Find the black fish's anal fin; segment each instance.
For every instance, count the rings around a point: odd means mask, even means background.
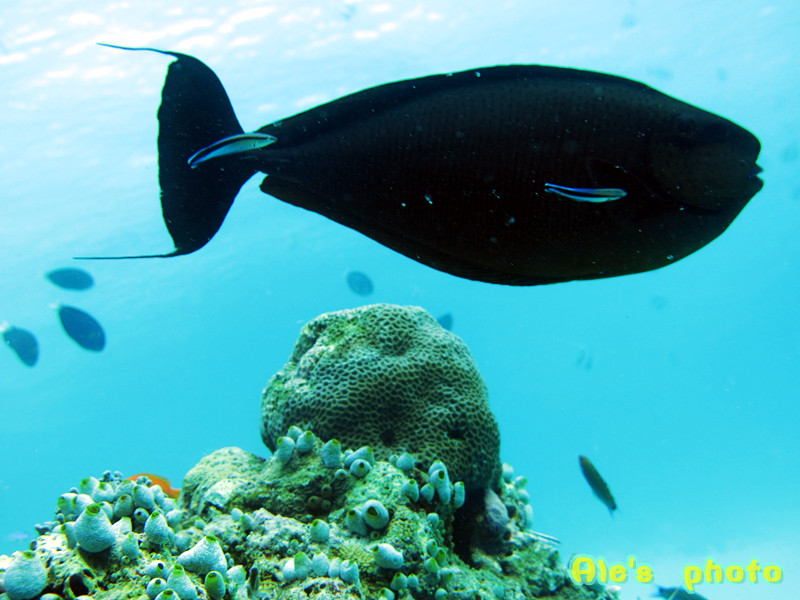
[[[73,257],[74,260],[119,260],[138,259],[161,258],[166,258],[188,254],[191,252],[177,249],[171,252],[162,254],[133,255],[117,256],[81,256]]]

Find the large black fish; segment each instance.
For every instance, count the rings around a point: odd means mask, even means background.
[[[265,126],[253,133],[243,133],[220,81],[205,64],[186,54],[153,50],[176,58],[169,66],[159,111],[159,175],[163,216],[176,248],[165,256],[188,254],[204,246],[218,230],[241,186],[256,172],[266,173],[261,191],[292,204],[320,213],[428,266],[462,277],[496,283],[528,285],[629,274],[663,267],[697,250],[722,233],[762,185],[756,160],[761,147],[755,136],[730,121],[670,97],[640,83],[611,75],[565,68],[523,65],[490,67],[396,82],[364,90]]]

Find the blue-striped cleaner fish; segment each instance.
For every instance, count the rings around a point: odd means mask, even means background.
[[[162,257],[189,254],[204,246],[217,232],[241,186],[257,172],[265,175],[260,187],[266,194],[339,222],[416,261],[463,278],[510,285],[531,285],[617,276],[657,269],[695,252],[721,234],[762,186],[756,161],[761,147],[755,135],[730,121],[659,92],[639,82],[597,72],[537,65],[494,66],[400,81],[366,89],[245,133],[217,76],[205,64],[190,55],[147,48],[121,48],[159,52],[175,59],[169,66],[158,113],[159,177],[163,217],[176,248]]]

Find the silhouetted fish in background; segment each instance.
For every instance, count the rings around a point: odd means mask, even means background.
[[[38,360],[39,354],[39,349],[37,340],[32,333],[24,329],[13,326],[7,323],[1,323],[0,328],[5,344],[10,347],[24,364],[31,367],[35,365]]]
[[[655,597],[662,598],[668,600],[707,600],[705,597],[695,592],[691,593],[680,587],[668,588],[659,586],[656,593],[652,595]]]
[[[582,472],[586,480],[597,497],[608,509],[613,517],[613,512],[617,507],[616,503],[612,495],[608,486],[595,467],[586,457],[581,455],[579,461]]]
[[[77,290],[85,290],[90,288],[94,283],[92,276],[87,272],[81,269],[75,268],[62,268],[48,271],[45,276],[54,284],[64,289]]]
[[[437,318],[437,322],[439,323],[441,327],[449,331],[452,330],[454,320],[451,313],[446,313]]]
[[[92,351],[101,351],[105,346],[105,333],[101,325],[89,314],[81,310],[74,307],[59,304],[56,308],[63,328],[67,335],[83,348]]]
[[[761,146],[754,135],[730,121],[663,94],[639,82],[597,72],[533,65],[497,66],[394,82],[361,91],[265,126],[252,133],[243,133],[220,81],[206,65],[189,55],[146,48],[123,48],[159,52],[176,58],[169,66],[159,110],[159,173],[162,213],[176,250],[160,256],[186,255],[204,246],[215,235],[241,186],[256,172],[267,173],[260,190],[288,203],[320,213],[428,266],[465,278],[512,285],[530,285],[622,275],[659,268],[691,254],[721,234],[762,186],[756,162]]]
[[[350,271],[346,277],[349,288],[355,293],[363,296],[370,295],[374,290],[374,286],[369,276],[362,272],[356,271]]]

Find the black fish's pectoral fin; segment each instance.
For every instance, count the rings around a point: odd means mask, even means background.
[[[159,178],[163,219],[175,245],[175,250],[169,253],[113,257],[83,257],[112,259],[166,257],[188,254],[204,246],[219,229],[239,189],[257,171],[253,167],[236,160],[236,152],[224,152],[230,145],[222,142],[236,138],[242,143],[267,145],[263,134],[245,134],[239,124],[224,88],[212,70],[200,61],[188,55],[149,48],[131,48],[106,44],[101,45],[127,50],[147,50],[171,56],[177,59],[170,64],[162,91],[161,104],[158,111],[159,131],[158,140],[159,162]],[[203,160],[196,160],[197,154],[210,149]],[[209,158],[215,158],[212,164],[204,164]],[[196,159],[190,166],[189,158]],[[229,160],[222,160],[229,154]]]
[[[600,203],[618,200],[626,196],[628,192],[619,188],[578,188],[568,187],[550,183],[544,183],[544,191],[547,193],[554,193],[566,198],[581,202],[587,202]]]

